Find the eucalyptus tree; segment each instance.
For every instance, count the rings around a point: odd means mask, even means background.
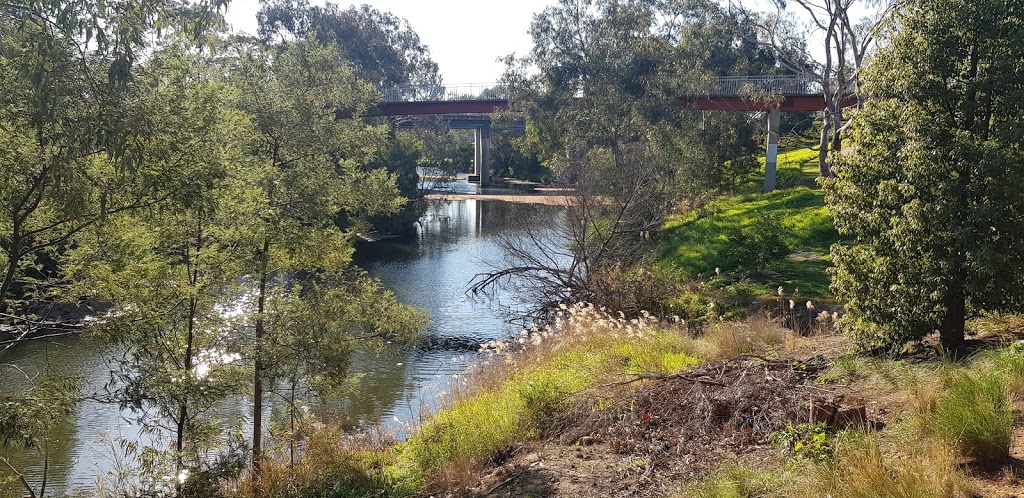
[[[194,39],[201,38],[226,2],[220,0],[190,4],[167,0],[142,0],[127,2],[85,1],[78,2],[13,0],[0,3],[0,81],[4,90],[0,96],[0,127],[3,131],[0,159],[5,174],[0,178],[0,197],[3,208],[0,224],[0,312],[11,309],[10,295],[15,283],[27,283],[24,275],[83,229],[100,221],[108,214],[154,204],[165,194],[160,180],[169,172],[149,170],[137,161],[137,116],[124,106],[132,98],[129,86],[132,68],[146,39],[155,29],[186,32]]]
[[[1021,0],[984,0],[967,3],[949,0],[917,0],[895,13],[887,35],[862,75],[863,91],[870,98],[852,120],[852,147],[836,160],[836,178],[826,184],[826,202],[840,232],[852,238],[852,243],[833,246],[833,288],[848,310],[841,324],[871,346],[895,347],[938,330],[944,347],[955,347],[964,340],[966,318],[986,312],[1018,310],[1024,299],[1024,221],[1024,189],[1021,184],[1024,102],[1024,83],[1020,61],[1024,59],[1024,29],[1019,21],[1024,11]]]
[[[258,14],[260,36],[269,42],[281,37],[302,39],[312,36],[321,44],[336,44],[345,58],[350,61],[357,76],[382,90],[397,85],[436,85],[441,81],[437,65],[431,58],[428,50],[408,22],[389,12],[382,12],[366,4],[343,9],[336,3],[328,2],[321,6],[311,5],[308,0],[275,0],[264,3]]]
[[[264,400],[267,382],[284,369],[290,358],[310,360],[330,353],[344,356],[360,336],[407,335],[419,328],[420,315],[399,304],[367,279],[353,279],[351,234],[338,228],[334,221],[338,213],[371,215],[395,212],[404,201],[396,189],[394,176],[382,169],[363,169],[386,151],[387,127],[367,125],[357,119],[336,119],[334,108],[352,109],[358,117],[379,95],[369,84],[356,78],[337,46],[299,40],[275,47],[255,46],[244,50],[228,74],[241,93],[240,108],[251,115],[256,132],[251,154],[256,165],[250,173],[260,205],[257,222],[251,230],[257,242],[248,258],[254,287],[251,298],[252,332],[245,349],[253,367],[253,455],[252,472],[257,494],[260,490]],[[381,307],[378,319],[362,315],[367,308],[350,308],[353,296],[363,296],[361,303],[374,294]],[[328,348],[321,340],[312,340],[311,332],[322,331],[315,336],[337,345]],[[302,347],[297,354],[280,351]]]
[[[806,76],[820,84],[823,100],[819,155],[819,172],[822,177],[833,176],[828,160],[830,152],[840,152],[842,145],[842,133],[845,123],[843,102],[855,95],[860,102],[865,96],[861,90],[860,72],[877,39],[879,26],[888,16],[907,3],[902,0],[774,0],[776,12],[762,15],[758,24],[763,42],[773,50],[780,64],[789,71]]]
[[[258,15],[260,37],[268,41],[312,38],[322,45],[334,44],[351,64],[356,76],[382,91],[401,85],[439,86],[441,82],[437,64],[432,60],[430,53],[408,21],[388,12],[383,12],[367,5],[343,7],[330,1],[322,5],[312,5],[306,0],[274,0],[263,3]],[[412,200],[421,195],[416,161],[406,161],[401,151],[406,143],[396,133],[391,135],[390,147],[396,154],[372,166],[381,166],[398,175],[400,194]],[[423,212],[420,203],[409,202],[398,212],[385,216],[371,217],[374,229],[389,232],[408,232]],[[422,129],[432,121],[435,135],[440,137],[435,144],[430,134],[422,134],[424,144],[430,147],[445,147],[447,129],[438,121],[421,119],[418,128]]]
[[[237,291],[252,242],[251,226],[259,215],[248,175],[252,164],[244,145],[252,140],[253,130],[248,116],[237,109],[238,91],[210,77],[207,59],[174,42],[157,50],[141,68],[137,68],[131,84],[144,90],[133,104],[145,118],[145,141],[135,160],[157,170],[172,168],[177,174],[165,200],[149,208],[108,213],[104,221],[81,230],[64,260],[66,274],[74,284],[74,294],[112,305],[115,312],[94,327],[113,350],[111,378],[106,388],[123,409],[131,409],[137,420],[158,442],[169,436],[174,475],[199,474],[212,460],[205,456],[219,447],[220,426],[208,412],[227,396],[244,390],[242,371],[234,361],[230,338],[240,326],[225,306]]]

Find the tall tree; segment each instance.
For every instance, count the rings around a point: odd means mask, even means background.
[[[189,471],[196,475],[209,461],[203,458],[206,449],[218,447],[217,427],[205,415],[215,404],[244,386],[227,340],[238,327],[222,309],[245,274],[252,221],[258,214],[247,190],[247,157],[245,145],[252,137],[249,117],[235,108],[237,92],[228,85],[211,80],[207,58],[193,56],[184,46],[173,44],[154,52],[147,64],[137,69],[133,81],[147,90],[137,104],[149,119],[146,145],[140,148],[138,161],[145,164],[180,163],[181,187],[154,209],[110,213],[104,223],[92,225],[78,234],[66,260],[66,272],[76,285],[76,293],[111,304],[118,312],[94,328],[119,349],[107,388],[123,408],[131,408],[141,426],[172,440],[174,475]]]
[[[255,286],[251,308],[253,334],[246,349],[253,366],[253,479],[257,495],[260,489],[265,385],[281,364],[274,353],[276,344],[296,344],[290,339],[312,320],[298,318],[312,313],[326,324],[340,324],[336,330],[343,335],[352,331],[353,316],[317,312],[341,306],[338,302],[353,294],[341,292],[338,285],[325,286],[323,282],[342,281],[351,268],[350,233],[343,232],[333,223],[339,212],[371,215],[392,213],[404,203],[396,188],[394,176],[381,169],[362,169],[384,151],[386,127],[365,125],[358,119],[336,120],[334,112],[336,105],[355,110],[358,115],[372,103],[377,94],[370,84],[357,79],[338,47],[300,40],[276,47],[253,47],[244,52],[228,73],[242,93],[241,108],[252,115],[257,134],[253,149],[258,166],[251,174],[259,189],[260,217],[253,229],[257,243],[252,252],[251,273]],[[307,303],[294,300],[305,293],[317,298]],[[394,324],[395,331],[403,332],[417,327]],[[297,276],[304,275],[313,281],[305,285]],[[383,334],[390,325],[378,322]]]
[[[260,36],[269,41],[278,36],[288,35],[292,38],[306,38],[311,35],[322,44],[337,43],[345,58],[353,64],[358,77],[373,84],[381,90],[398,85],[433,85],[441,83],[437,65],[430,57],[429,52],[407,21],[387,12],[382,12],[367,5],[343,9],[337,4],[329,2],[322,6],[313,6],[306,0],[266,0],[258,14]]]
[[[834,290],[848,305],[843,325],[864,341],[876,346],[895,346],[938,330],[943,346],[954,347],[964,340],[965,319],[982,312],[1018,309],[1024,298],[1024,220],[1024,191],[1019,170],[1024,162],[1024,69],[1019,62],[1024,60],[1024,1],[984,0],[966,3],[949,0],[916,0],[896,14],[888,35],[862,77],[863,91],[870,99],[853,120],[852,147],[836,161],[836,178],[826,184],[827,203],[839,230],[853,239],[851,244],[834,246]]]
[[[765,14],[758,24],[765,44],[771,47],[778,60],[788,71],[807,76],[820,85],[823,99],[819,155],[819,173],[823,178],[833,176],[829,161],[829,152],[840,152],[842,145],[842,131],[845,124],[844,102],[855,96],[860,101],[863,96],[860,87],[860,72],[868,54],[875,44],[879,23],[905,3],[901,0],[794,0],[790,2],[774,0],[777,9],[775,13]],[[810,28],[804,29],[796,27],[802,23],[799,19],[806,19]],[[855,17],[856,12],[867,13],[862,17]]]
[[[367,5],[345,7],[329,2],[322,6],[312,5],[306,0],[266,0],[258,14],[260,35],[265,41],[312,38],[322,45],[334,44],[351,64],[357,77],[372,84],[380,91],[403,85],[422,85],[436,88],[441,82],[437,64],[433,61],[427,48],[407,21],[387,12],[382,12]],[[393,133],[389,146],[393,154],[370,166],[381,166],[398,175],[400,193],[411,200],[421,195],[416,164],[402,153],[403,144]],[[422,214],[422,204],[410,201],[398,212],[385,216],[371,217],[374,229],[390,233],[406,233],[413,230],[414,223]]]
[[[152,204],[160,198],[167,183],[155,179],[174,177],[173,172],[158,172],[138,163],[135,135],[146,130],[124,105],[131,97],[128,86],[138,50],[155,29],[185,32],[197,40],[219,19],[216,11],[227,4],[220,0],[190,4],[167,0],[144,0],[110,3],[103,1],[64,2],[60,1],[27,2],[15,0],[0,3],[0,81],[4,90],[0,96],[0,129],[4,130],[0,145],[0,167],[7,173],[0,178],[0,198],[3,206],[0,230],[0,313],[9,309],[12,286],[33,266],[67,242],[74,234],[104,218],[107,214]]]

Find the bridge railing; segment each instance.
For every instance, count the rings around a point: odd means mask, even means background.
[[[763,76],[724,76],[696,85],[684,91],[690,96],[717,96],[730,97],[768,94],[789,96],[800,95],[816,95],[822,92],[820,83],[803,75],[767,75]],[[468,83],[463,84],[413,85],[397,86],[384,90],[383,103],[508,100],[508,88],[499,83]]]
[[[757,94],[768,94],[789,96],[806,95],[816,95],[822,92],[821,83],[804,75],[765,75],[763,76],[727,76],[717,77],[713,83],[703,91],[703,94],[711,96],[743,96]]]
[[[467,84],[411,85],[405,85],[393,87],[385,90],[383,102],[387,103],[410,102],[453,101],[504,100],[508,99],[508,89],[499,83],[465,83]]]

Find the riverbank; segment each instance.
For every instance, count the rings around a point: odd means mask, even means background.
[[[745,188],[757,193],[727,195],[669,218],[660,232],[654,265],[660,273],[688,283],[682,294],[665,298],[672,312],[695,320],[739,319],[753,313],[768,313],[787,321],[787,325],[805,332],[817,327],[816,316],[823,311],[842,311],[831,291],[828,269],[831,265],[830,247],[841,239],[825,206],[824,192],[816,185],[817,151],[806,147],[781,152],[779,158],[779,189],[769,193],[756,192],[761,186],[753,183]]]
[[[539,437],[511,446],[511,452],[479,473],[480,477],[458,489],[433,490],[437,495],[468,496],[666,496],[682,498],[855,496],[1016,497],[1024,483],[1024,402],[1024,348],[1010,345],[1022,337],[1020,320],[992,328],[993,322],[975,324],[977,352],[970,361],[952,362],[931,350],[918,353],[912,362],[860,356],[847,338],[830,333],[805,338],[757,320],[718,325],[705,340],[719,345],[719,357],[702,358],[702,363],[673,374],[657,373],[627,374],[574,395],[567,408],[554,417]]]
[[[493,201],[529,204],[537,204],[559,206],[567,206],[573,202],[573,197],[564,193],[564,189],[554,191],[543,191],[528,193],[503,193],[499,194],[477,193],[431,193],[424,196],[425,199],[432,200],[470,200]]]
[[[644,317],[629,321],[583,305],[569,308],[552,329],[526,332],[513,342],[485,344],[489,357],[466,375],[442,410],[426,420],[403,445],[364,436],[339,449],[317,435],[296,467],[297,496],[321,496],[326,489],[345,489],[343,496],[661,496],[680,497],[858,496],[1011,497],[1024,485],[1024,370],[1024,318],[1005,317],[972,323],[974,353],[969,360],[954,362],[928,347],[900,360],[859,356],[850,340],[824,329],[820,335],[802,336],[763,319],[718,323],[695,337],[681,324]]]

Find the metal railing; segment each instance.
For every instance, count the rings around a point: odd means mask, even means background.
[[[768,75],[766,76],[723,76],[695,85],[686,90],[687,96],[697,96],[745,97],[765,94],[789,96],[822,94],[821,83],[802,75]],[[467,83],[469,84],[407,85],[392,87],[384,91],[383,103],[420,102],[481,101],[499,101],[508,99],[508,88],[498,83]]]
[[[384,91],[383,103],[416,102],[480,101],[491,100],[508,100],[508,89],[498,83],[466,83],[468,84],[410,85],[405,85],[389,88]]]
[[[766,75],[764,76],[729,76],[717,77],[712,84],[702,92],[698,89],[695,93],[699,96],[705,95],[710,96],[745,96],[763,94],[790,96],[811,95],[817,95],[822,93],[821,83],[804,75]]]

